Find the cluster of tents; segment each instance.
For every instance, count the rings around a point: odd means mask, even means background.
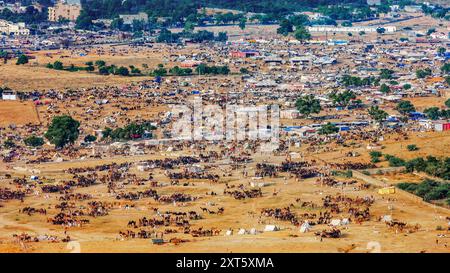
[[[335,219],[331,220],[329,226],[337,227],[338,226],[345,226],[350,224],[350,220],[348,218],[345,218],[341,219]],[[249,230],[242,228],[238,231],[237,235],[244,235],[248,234],[251,235],[257,235],[255,234],[261,233],[261,231],[256,230],[256,228],[253,228]],[[305,233],[311,231],[312,227],[307,220],[300,227],[300,231],[301,233]],[[280,231],[281,229],[279,226],[275,225],[267,225],[264,228],[263,232],[271,232]],[[233,235],[233,230],[229,229],[231,230],[227,230],[225,236],[229,236]]]

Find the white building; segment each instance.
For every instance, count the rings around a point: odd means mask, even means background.
[[[19,36],[27,36],[30,34],[30,30],[25,27],[25,23],[21,22],[17,23],[12,23],[5,20],[0,20],[0,34],[2,34],[11,35],[11,34]]]
[[[405,6],[404,9],[406,12],[417,13],[421,12],[422,10],[422,6],[418,5],[408,5],[410,6]]]
[[[307,27],[308,31],[311,32],[347,32],[345,33],[352,32],[360,32],[362,31],[368,33],[372,33],[376,32],[379,27],[375,26],[357,26],[345,27],[341,26],[325,25],[313,25],[315,26],[311,26]],[[385,33],[392,33],[396,31],[396,27],[394,26],[382,26],[384,27],[381,27],[385,29]]]
[[[367,0],[367,4],[370,6],[379,5],[381,5],[381,0]]]
[[[137,14],[119,15],[119,16],[123,21],[124,24],[129,25],[133,24],[134,19],[135,20],[140,21],[144,21],[142,22],[147,23],[148,21],[148,16],[146,13],[142,12],[141,12]]]
[[[17,96],[15,92],[14,91],[6,90],[7,91],[3,91],[2,95],[2,99],[5,100],[17,100]]]

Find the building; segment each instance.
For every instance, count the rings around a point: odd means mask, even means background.
[[[354,32],[361,32],[372,33],[376,32],[379,27],[375,26],[357,26],[347,27],[328,25],[315,25],[307,27],[307,28],[309,32],[347,32],[345,33]],[[386,33],[392,33],[396,31],[396,27],[394,26],[382,26],[382,28],[384,28]]]
[[[258,51],[250,50],[245,50],[243,51],[234,51],[230,52],[231,57],[236,58],[244,58],[256,56],[259,56],[259,52]]]
[[[15,92],[10,90],[6,90],[4,91],[3,91],[2,95],[2,99],[5,100],[17,100],[17,96]]]
[[[4,20],[0,20],[0,34],[12,35],[19,36],[27,36],[30,34],[30,30],[25,27],[25,23],[21,22],[17,23],[12,23],[8,21]]]
[[[441,132],[444,131],[450,131],[450,122],[448,121],[438,121],[434,123],[434,127],[435,131]]]
[[[367,0],[367,5],[371,6],[380,5],[381,5],[381,0]]]
[[[134,20],[139,21],[143,21],[144,23],[148,23],[148,16],[146,13],[142,12],[141,12],[137,14],[119,15],[119,17],[124,21],[122,22],[126,25],[132,25]]]
[[[58,1],[54,7],[49,7],[48,10],[48,20],[54,22],[58,21],[60,18],[65,19],[72,21],[75,21],[80,14],[81,10],[82,9],[81,4],[75,3],[69,3],[65,1]]]
[[[412,13],[418,13],[422,12],[422,6],[418,5],[409,5],[404,7],[404,11]]]

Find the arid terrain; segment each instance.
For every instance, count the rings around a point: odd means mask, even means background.
[[[449,23],[421,14],[417,17],[395,23],[398,30],[392,33],[313,33],[309,42],[277,34],[278,24],[263,25],[249,24],[243,30],[237,25],[195,27],[195,31],[227,32],[230,41],[223,43],[125,43],[75,46],[64,49],[27,50],[28,63],[17,65],[15,57],[0,63],[0,87],[20,95],[16,100],[0,100],[0,253],[93,252],[227,252],[323,252],[450,253],[450,200],[447,193],[428,200],[398,187],[402,184],[429,181],[446,186],[450,152],[449,111],[450,85],[444,68],[449,60],[438,53],[443,48],[448,51],[448,41],[413,42],[416,37],[402,29],[407,26],[425,32],[434,26],[437,32],[449,32]],[[214,106],[211,116],[219,115],[230,105],[242,105],[245,123],[233,133],[262,133],[280,127],[279,135],[270,139],[207,139],[225,120],[207,128],[208,116],[197,116],[194,99],[202,98],[199,107]],[[280,106],[279,124],[252,129],[250,125],[258,119],[254,106]],[[177,129],[203,133],[200,140],[177,138],[174,125],[185,117],[189,124]],[[113,70],[102,76],[100,69],[112,65],[140,71],[131,75],[119,75]],[[384,17],[358,23],[354,26],[389,25]],[[303,98],[318,104],[320,109],[300,109]],[[74,119],[70,126],[58,128],[59,117]],[[419,170],[412,164],[424,159],[433,164]],[[92,71],[69,71],[68,67],[85,67],[91,62]],[[272,151],[262,150],[263,144],[278,144]],[[417,70],[430,68],[428,75],[419,78]],[[63,63],[63,70],[50,68],[57,60]],[[355,83],[343,83],[346,76],[356,78]],[[175,67],[188,68],[188,72],[177,74]],[[399,103],[410,103],[412,107],[402,110]],[[209,73],[200,71],[200,67],[217,70]],[[404,37],[412,38],[409,43],[399,42]],[[184,28],[169,28],[176,34]],[[338,100],[344,93],[352,97]],[[63,139],[52,137],[49,130]],[[430,115],[433,106],[437,117]],[[216,72],[225,67],[227,72]]]

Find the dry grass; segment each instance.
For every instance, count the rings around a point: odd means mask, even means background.
[[[13,124],[18,125],[22,125],[30,123],[35,124],[39,124],[39,118],[33,102],[29,101],[24,102],[14,101],[0,101],[0,126],[7,126]]]

